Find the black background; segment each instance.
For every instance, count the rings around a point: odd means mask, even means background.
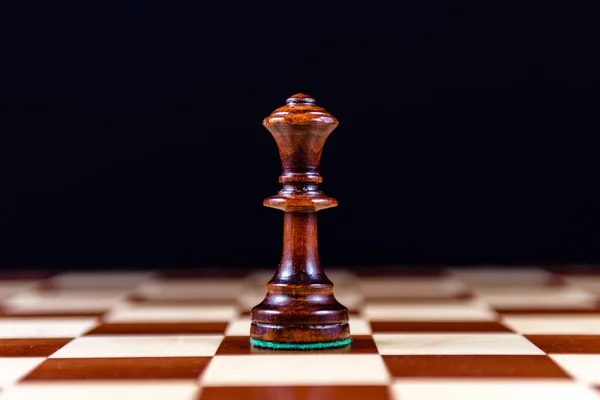
[[[294,92],[307,92],[341,121],[326,145],[322,162],[323,190],[340,201],[340,207],[319,213],[321,257],[324,264],[458,264],[591,263],[600,261],[598,174],[598,26],[595,12],[565,3],[540,7],[481,1],[453,1],[365,2],[354,5],[344,2],[231,2],[186,4],[170,1],[141,1],[56,3],[40,2],[13,4],[2,27],[1,128],[0,264],[4,267],[252,266],[275,267],[280,257],[282,213],[262,207],[262,199],[277,192],[280,165],[275,143],[260,121]]]

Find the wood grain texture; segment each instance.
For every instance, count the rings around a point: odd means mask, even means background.
[[[314,99],[304,94],[297,94],[287,99],[286,105],[275,110],[263,123],[277,143],[282,164],[282,173],[278,180],[284,185],[278,194],[264,200],[264,206],[284,210],[284,240],[281,262],[273,278],[267,284],[268,292],[265,299],[251,311],[251,337],[262,340],[281,342],[308,343],[340,340],[349,338],[348,310],[333,297],[333,285],[324,272],[319,262],[317,234],[317,211],[336,206],[338,201],[323,194],[318,185],[322,180],[319,170],[321,156],[326,139],[337,126],[339,122],[323,108],[317,106]]]

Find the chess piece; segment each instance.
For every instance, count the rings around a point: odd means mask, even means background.
[[[342,346],[351,343],[347,309],[333,297],[333,283],[328,279],[320,265],[317,244],[317,211],[338,205],[336,200],[323,194],[317,185],[323,180],[319,173],[320,158],[327,137],[338,126],[338,121],[324,109],[315,105],[315,100],[306,94],[297,94],[287,99],[286,105],[276,110],[262,122],[276,140],[282,164],[282,173],[278,180],[284,186],[278,194],[264,200],[264,205],[284,211],[284,238],[282,259],[274,276],[267,284],[268,292],[264,300],[251,311],[251,342],[257,346],[281,349],[310,349]]]

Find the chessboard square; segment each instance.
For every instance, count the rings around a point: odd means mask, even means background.
[[[379,355],[352,354],[340,355],[322,354],[318,356],[297,354],[289,355],[280,355],[272,352],[263,356],[249,357],[244,355],[236,356],[215,356],[205,371],[201,380],[202,384],[206,386],[294,386],[317,385],[384,385],[388,383],[389,376],[382,359]]]
[[[358,309],[364,305],[365,299],[363,295],[355,288],[350,287],[348,288],[338,288],[334,289],[334,295],[337,300],[346,307],[350,310],[354,310]]]
[[[236,300],[242,291],[243,285],[243,281],[235,279],[191,279],[153,279],[145,282],[139,285],[135,292],[136,295],[149,299],[178,300]]]
[[[113,358],[148,357],[201,357],[214,355],[223,337],[223,335],[103,335],[101,336],[87,336],[78,338],[72,341],[51,356],[51,358]]]
[[[93,327],[98,323],[95,318],[64,317],[66,318],[6,318],[0,319],[0,338],[70,338],[77,337]]]
[[[225,336],[218,348],[215,355],[241,355],[260,354],[260,349],[257,348],[251,345],[249,336],[234,336]]]
[[[0,389],[15,383],[32,370],[39,364],[46,359],[42,357],[28,357],[24,358],[0,358]]]
[[[388,400],[390,397],[388,386],[295,386],[235,387],[209,387],[203,388],[199,400],[236,400],[240,399],[249,400],[282,399],[313,399],[342,400],[360,399],[371,400]]]
[[[241,316],[234,320],[229,323],[225,332],[225,335],[230,336],[249,336],[250,332],[251,319],[249,315],[247,316]]]
[[[12,313],[38,313],[85,312],[104,311],[115,305],[127,295],[127,290],[103,288],[105,289],[84,289],[50,290],[31,290],[18,293],[4,300],[3,305]]]
[[[274,354],[273,350],[257,347],[251,345],[249,336],[226,336],[220,345],[216,353],[218,355],[260,355],[287,354],[310,355],[314,356],[325,354],[378,354],[377,348],[373,340],[371,335],[353,335],[351,345],[328,349],[312,350],[277,350]]]
[[[594,294],[600,295],[600,276],[596,275],[580,275],[576,276],[570,276],[566,278],[567,282],[575,286],[581,287]]]
[[[577,380],[583,382],[595,385],[600,385],[600,355],[596,354],[595,355],[573,354],[555,354],[550,356],[556,363]]]
[[[444,277],[408,277],[404,278],[384,277],[376,278],[364,278],[360,280],[358,284],[360,292],[367,298],[448,298],[455,297],[467,291],[465,286],[459,281],[454,278]]]
[[[86,333],[86,336],[91,335],[178,335],[201,334],[223,334],[227,326],[227,322],[180,322],[178,323],[106,323],[98,326]]]
[[[485,307],[478,303],[469,301],[451,304],[443,302],[431,304],[400,304],[396,303],[376,304],[367,304],[362,314],[368,319],[372,321],[491,321],[495,320],[497,316],[495,312]]]
[[[196,400],[200,389],[195,383],[189,382],[161,381],[157,383],[146,381],[134,381],[130,382],[114,381],[93,382],[85,381],[57,382],[46,382],[42,383],[34,382],[15,386],[0,394],[0,400],[32,400],[36,399],[59,400],[100,400],[113,399],[176,400]]]
[[[348,269],[326,267],[326,274],[329,279],[334,283],[335,287],[340,287],[344,286],[348,284],[352,284],[357,281],[358,277],[354,272]]]
[[[374,339],[380,354],[385,355],[498,355],[506,354],[525,355],[544,355],[543,351],[538,348],[522,336],[515,334],[503,334],[491,333],[479,334],[450,333],[446,334],[373,334]]]
[[[408,380],[397,380],[392,386],[392,391],[395,399],[402,400],[442,399],[449,400],[533,400],[537,399],[550,400],[599,400],[600,398],[591,388],[571,381],[549,379],[529,380],[525,379],[505,380],[479,380],[475,381],[460,379],[445,380],[431,379]]]
[[[526,338],[548,354],[600,354],[600,335],[527,335]]]
[[[238,313],[235,305],[178,305],[162,306],[127,303],[129,304],[122,304],[110,311],[103,319],[107,322],[226,322],[236,317]]]
[[[526,315],[503,316],[502,323],[516,332],[529,335],[570,335],[585,334],[600,335],[600,315],[567,315],[563,314],[547,315],[539,315],[532,314]]]
[[[352,336],[361,335],[370,335],[373,333],[369,322],[367,319],[354,315],[350,314],[349,317],[350,332]]]
[[[526,308],[551,308],[555,309],[568,308],[573,308],[590,309],[595,307],[598,300],[597,296],[580,288],[567,286],[563,287],[530,287],[506,286],[506,287],[487,289],[474,289],[478,297],[495,308],[511,308],[515,309]]]
[[[212,357],[150,357],[146,358],[138,357],[131,358],[50,358],[39,365],[25,377],[23,381],[58,380],[116,380],[175,379],[181,380],[186,379],[197,379]]]
[[[444,355],[398,355],[392,356],[386,355],[382,357],[393,377],[430,378],[436,377],[455,378],[464,377],[507,378],[569,378],[569,376],[548,357],[544,355]]]
[[[546,315],[556,315],[560,314],[565,315],[581,315],[600,316],[600,303],[594,306],[584,305],[576,305],[571,307],[563,306],[559,307],[545,306],[535,306],[530,308],[524,307],[495,307],[494,310],[501,316],[535,315],[539,316]]]
[[[257,305],[263,301],[266,295],[266,290],[260,291],[262,292],[251,293],[247,291],[239,295],[237,299],[237,306],[241,309],[245,311],[250,311],[253,307]]]
[[[71,288],[75,289],[88,288],[132,288],[144,281],[151,278],[155,273],[148,271],[112,271],[90,272],[78,272],[72,271],[59,274],[44,282],[45,286],[56,288]]]
[[[0,339],[0,358],[11,357],[48,357],[69,342],[72,338],[43,338],[41,339]]]
[[[40,281],[36,280],[12,280],[10,281],[0,281],[0,300],[8,297],[20,291],[29,289],[36,285]]]
[[[469,286],[489,284],[493,286],[500,285],[544,285],[554,280],[555,276],[550,272],[540,268],[511,268],[489,267],[487,268],[455,268],[450,270],[452,276],[458,278],[461,282],[465,282]]]
[[[400,333],[404,332],[432,333],[466,333],[503,332],[512,332],[507,327],[495,321],[372,321],[371,326],[374,333]]]

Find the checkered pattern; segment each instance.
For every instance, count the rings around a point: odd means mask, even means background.
[[[478,269],[460,268],[440,269],[340,270],[331,268],[326,271],[335,284],[336,297],[350,309],[353,344],[346,348],[312,351],[277,351],[253,348],[249,344],[249,309],[264,298],[266,283],[274,271],[239,272],[226,277],[206,271],[174,273],[148,272],[61,273],[50,276],[0,276],[0,400],[29,399],[195,399],[405,399],[543,399],[600,399],[600,272],[590,269],[494,268]]]

